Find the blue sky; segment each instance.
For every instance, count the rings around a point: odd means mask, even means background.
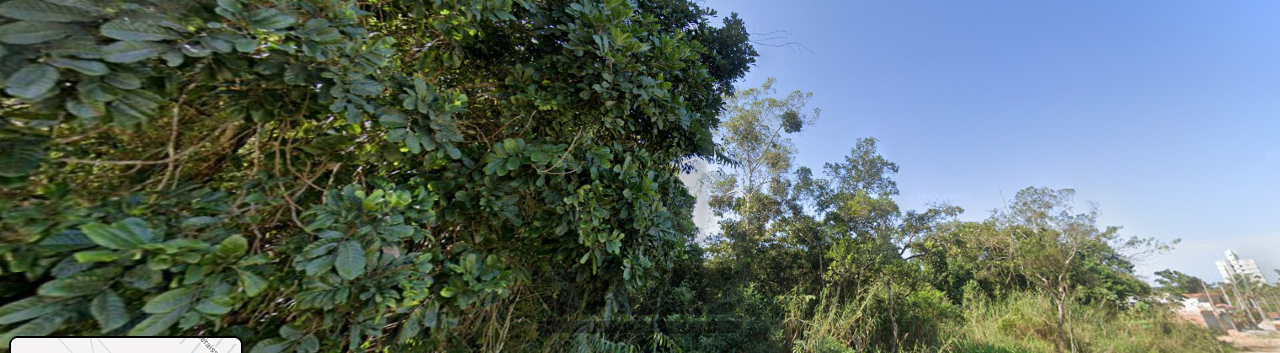
[[[760,85],[767,77],[777,77],[779,91],[814,91],[812,106],[823,110],[816,127],[793,139],[800,151],[798,163],[819,169],[823,163],[841,160],[858,136],[879,138],[881,153],[899,165],[900,203],[907,208],[922,208],[930,201],[948,201],[966,209],[965,220],[980,220],[1018,190],[1031,185],[1075,189],[1081,209],[1088,199],[1100,203],[1100,224],[1123,226],[1125,234],[1184,241],[1174,252],[1147,260],[1138,268],[1145,274],[1169,267],[1213,281],[1221,281],[1212,262],[1228,249],[1257,260],[1272,281],[1280,264],[1280,20],[1280,1],[951,1],[887,0],[818,1],[709,0],[704,3],[724,15],[737,11],[753,32],[788,31],[790,40],[803,44],[809,51],[756,46],[761,55],[741,87]]]

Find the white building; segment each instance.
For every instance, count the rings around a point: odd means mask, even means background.
[[[1250,259],[1240,259],[1234,251],[1228,250],[1225,253],[1227,260],[1215,262],[1221,275],[1223,276],[1225,282],[1234,282],[1235,275],[1241,275],[1249,277],[1258,283],[1265,283],[1265,280],[1260,269],[1254,260]]]

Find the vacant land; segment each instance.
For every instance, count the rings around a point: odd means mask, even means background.
[[[1280,334],[1261,335],[1233,333],[1232,335],[1218,337],[1222,341],[1228,343],[1244,352],[1253,352],[1280,353]]]

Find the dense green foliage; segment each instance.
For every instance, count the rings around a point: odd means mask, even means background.
[[[1198,277],[1192,276],[1178,271],[1167,269],[1154,273],[1158,278],[1154,279],[1161,289],[1166,292],[1174,295],[1196,293],[1201,293],[1208,290],[1206,283]]]
[[[0,235],[0,343],[17,334],[238,335],[256,351],[382,349],[404,344],[450,350],[493,349],[493,312],[522,298],[546,301],[553,313],[616,310],[612,299],[642,290],[670,266],[694,232],[689,214],[694,200],[676,177],[690,157],[716,158],[712,135],[723,100],[755,57],[741,21],[732,16],[713,27],[710,12],[688,1],[529,1],[9,0],[0,4],[0,77],[5,78],[0,117]]]
[[[1121,237],[1119,227],[1098,227],[1096,209],[1076,213],[1071,189],[1026,188],[984,222],[965,222],[954,219],[964,210],[941,203],[923,211],[901,210],[894,198],[899,192],[893,177],[900,167],[878,154],[876,139],[858,139],[843,161],[826,164],[821,177],[808,168],[792,168],[795,149],[788,136],[813,126],[818,112],[804,113],[809,93],[795,92],[777,98],[770,79],[761,87],[744,90],[730,100],[717,140],[736,163],[708,176],[711,210],[720,218],[719,227],[705,247],[707,255],[693,267],[702,269],[682,279],[679,292],[693,294],[694,311],[672,305],[670,312],[731,317],[741,321],[738,332],[675,336],[690,351],[779,351],[816,352],[933,350],[1131,351],[1145,345],[1121,344],[1104,337],[1105,329],[1119,329],[1154,340],[1169,339],[1157,346],[1196,351],[1222,348],[1207,331],[1174,320],[1165,307],[1154,307],[1155,292],[1134,274],[1134,259],[1171,248],[1152,239]],[[981,333],[987,323],[998,323],[1000,338]],[[1005,344],[1010,337],[1020,338],[1016,345]],[[744,344],[739,337],[756,338]]]
[[[796,150],[789,137],[815,126],[820,111],[806,107],[812,94],[797,92],[778,98],[771,79],[760,88],[734,89],[756,57],[743,22],[733,15],[712,24],[715,13],[688,0],[217,0],[8,0],[0,2],[0,335],[4,344],[17,335],[234,335],[256,352],[383,351],[541,351],[828,352],[966,349],[1133,351],[1141,347],[1218,349],[1207,332],[1176,323],[1146,302],[1154,291],[1135,277],[1132,256],[1165,248],[1149,239],[1121,239],[1117,227],[1097,227],[1095,212],[1075,213],[1070,190],[1027,188],[985,222],[961,222],[959,207],[940,204],[920,212],[898,208],[897,165],[878,154],[876,139],[857,139],[844,161],[827,164],[822,172],[792,166]],[[691,170],[695,157],[722,165],[707,181],[718,230],[701,242],[691,216],[695,199],[676,176]],[[1176,334],[1179,340],[1142,345],[1111,342],[1094,326],[1140,333],[1153,340]],[[625,324],[623,330],[600,330],[590,323]]]

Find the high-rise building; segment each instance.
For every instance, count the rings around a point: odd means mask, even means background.
[[[1223,276],[1225,282],[1234,282],[1235,275],[1241,275],[1249,277],[1256,283],[1264,283],[1265,281],[1260,268],[1253,259],[1240,259],[1234,251],[1228,250],[1224,253],[1227,257],[1226,261],[1217,261],[1215,262],[1221,275]]]

